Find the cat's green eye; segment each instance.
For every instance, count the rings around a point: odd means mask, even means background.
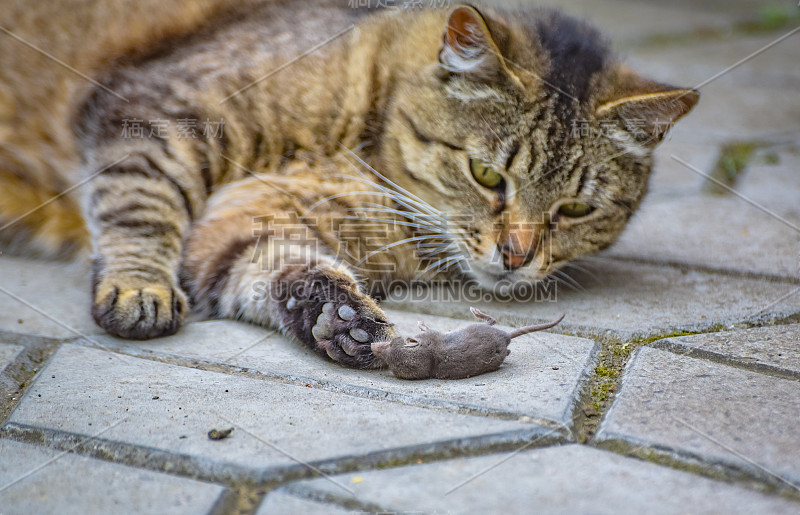
[[[474,159],[470,159],[470,166],[472,175],[479,184],[487,188],[492,189],[496,188],[502,183],[503,179],[502,175],[493,170],[489,165],[482,161]]]
[[[573,202],[568,202],[560,206],[558,212],[561,215],[571,218],[578,218],[586,216],[593,212],[595,208],[585,203]]]

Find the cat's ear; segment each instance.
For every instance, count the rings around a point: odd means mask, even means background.
[[[493,40],[485,19],[478,10],[471,6],[463,5],[453,10],[449,16],[443,37],[443,42],[439,52],[439,61],[442,67],[449,72],[465,74],[480,77],[489,77],[504,67],[499,49]]]
[[[645,146],[651,148],[656,146],[675,122],[690,112],[699,100],[699,91],[689,88],[678,88],[643,78],[625,67],[618,72],[616,82],[609,93],[605,95],[596,112],[599,119],[613,121],[621,125],[636,141]]]

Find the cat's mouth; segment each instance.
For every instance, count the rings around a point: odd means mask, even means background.
[[[467,273],[479,283],[484,289],[491,290],[502,284],[527,283],[536,283],[546,278],[549,273],[547,263],[542,263],[542,256],[537,255],[528,263],[518,268],[509,268],[503,264],[503,258],[496,248],[482,257],[476,256],[468,261]]]

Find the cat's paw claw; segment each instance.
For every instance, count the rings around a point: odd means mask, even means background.
[[[188,309],[188,302],[186,296],[177,286],[162,284],[139,284],[110,276],[97,285],[92,308],[92,314],[95,322],[112,335],[124,338],[141,340],[174,334],[180,327]]]
[[[357,343],[346,339],[341,340],[341,348],[348,356],[355,357],[358,355],[359,350],[361,346]],[[330,353],[329,351],[329,356],[334,357]]]

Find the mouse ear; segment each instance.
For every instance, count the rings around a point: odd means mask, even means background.
[[[479,319],[484,320],[488,325],[492,325],[496,324],[496,319],[474,307],[470,307],[470,310],[475,317]]]
[[[404,347],[408,348],[412,348],[417,346],[421,343],[419,341],[413,338],[407,338]]]
[[[418,324],[419,329],[424,332],[430,331],[429,330],[429,329],[427,325],[426,325],[424,321],[419,321]]]

